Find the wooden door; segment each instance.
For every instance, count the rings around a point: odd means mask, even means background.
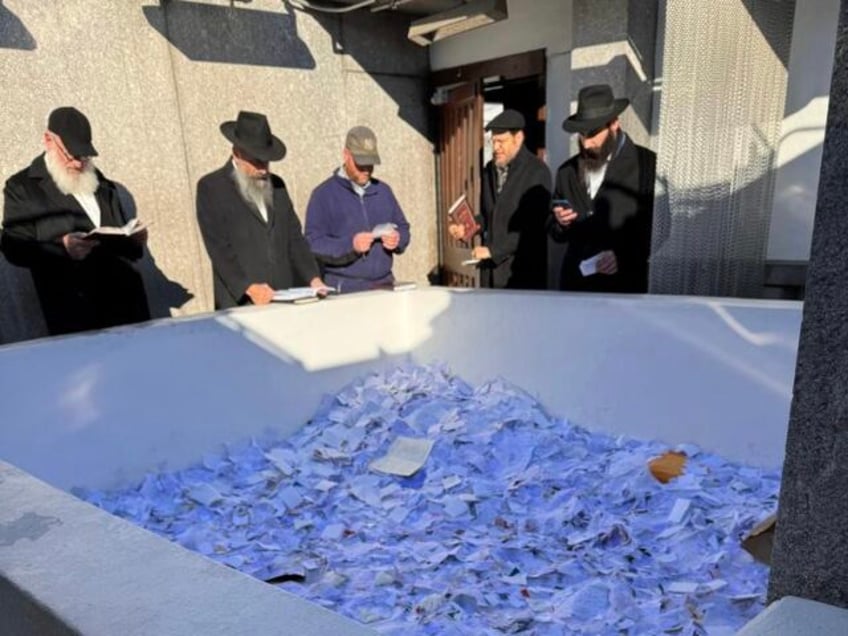
[[[442,283],[450,286],[467,287],[479,287],[479,274],[476,267],[464,266],[460,262],[469,258],[473,240],[479,243],[479,236],[469,242],[453,240],[447,232],[447,212],[452,204],[464,193],[474,212],[479,215],[481,165],[483,141],[483,97],[480,82],[471,82],[451,90],[441,109],[441,120],[439,146],[440,166],[440,181],[439,206],[442,254]]]

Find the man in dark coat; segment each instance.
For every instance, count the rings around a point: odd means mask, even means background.
[[[220,127],[222,133],[232,144],[232,156],[223,167],[201,178],[198,183],[196,204],[199,226],[212,264],[215,308],[222,309],[247,304],[266,304],[271,302],[274,291],[308,285],[321,291],[325,286],[319,275],[318,266],[302,233],[301,226],[282,178],[269,172],[269,162],[283,159],[287,150],[283,142],[273,134],[264,114],[241,111],[235,121],[224,122]]]
[[[556,178],[552,213],[547,222],[552,241],[552,268],[558,275],[555,287],[562,290],[622,293],[646,293],[648,284],[648,263],[651,241],[656,155],[648,149],[635,145],[621,129],[618,116],[630,102],[625,98],[615,99],[609,85],[596,85],[583,88],[579,93],[577,112],[563,122],[563,128],[568,132],[579,134],[580,153],[567,161],[559,168]]]
[[[85,115],[71,107],[60,107],[51,112],[43,139],[46,150],[27,167],[7,180],[4,191],[4,215],[1,248],[9,262],[30,269],[49,334],[58,335],[149,320],[150,314],[141,277],[130,262],[142,256],[147,234],[145,229],[130,236],[96,240],[85,235],[96,228],[122,226],[126,222],[114,184],[95,168],[91,158],[98,155],[91,142],[91,127]]]
[[[547,166],[524,146],[525,117],[515,110],[505,110],[491,121],[485,130],[492,132],[493,159],[485,166],[482,177],[481,212],[479,221],[482,227],[482,246],[473,248],[472,257],[480,260],[481,286],[491,288],[544,289],[546,285],[546,239],[545,222],[549,212],[551,183],[550,172]],[[462,226],[450,225],[449,232],[456,238],[461,238],[464,233]]]

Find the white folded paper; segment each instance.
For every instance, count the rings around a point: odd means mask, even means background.
[[[381,238],[389,234],[397,229],[397,225],[393,223],[384,223],[374,226],[371,232],[372,236],[376,239]]]
[[[593,275],[597,273],[597,262],[599,259],[600,253],[582,261],[579,266],[582,276],[586,277]]]
[[[380,472],[408,477],[418,471],[426,462],[433,445],[433,440],[404,437],[397,437],[392,443],[386,455],[371,462],[370,468]]]

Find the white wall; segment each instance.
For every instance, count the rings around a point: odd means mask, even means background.
[[[801,314],[801,303],[661,297],[637,297],[431,288],[406,292],[357,294],[302,306],[259,307],[0,348],[0,401],[4,406],[0,438],[0,457],[57,486],[113,487],[139,479],[147,470],[183,468],[223,442],[239,442],[271,431],[278,436],[289,435],[309,419],[324,394],[334,393],[354,377],[403,361],[443,362],[472,383],[503,376],[535,395],[549,411],[591,429],[674,443],[692,442],[736,460],[773,466],[782,460]]]
[[[774,200],[767,255],[768,260],[809,260],[829,97],[840,0],[812,0],[798,3],[795,14],[790,58],[786,108],[778,155],[779,168],[776,176]]]

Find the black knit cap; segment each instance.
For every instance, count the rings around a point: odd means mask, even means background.
[[[485,128],[486,131],[499,132],[524,130],[525,125],[525,118],[521,113],[515,110],[508,109],[496,116]]]

